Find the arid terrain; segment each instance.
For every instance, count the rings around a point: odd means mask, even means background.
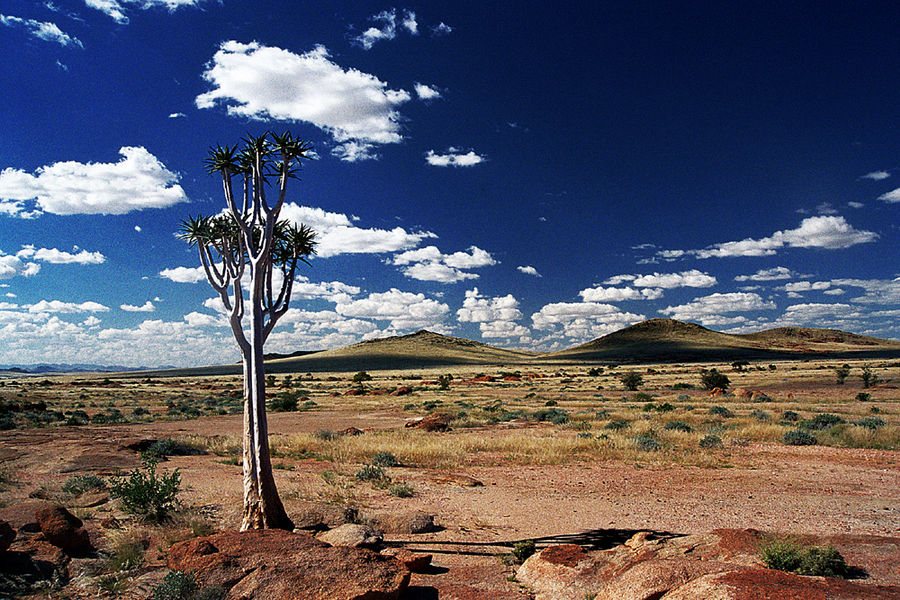
[[[662,536],[754,529],[773,535],[805,536],[837,546],[863,585],[900,586],[900,359],[846,354],[770,358],[693,363],[616,364],[573,360],[577,350],[540,363],[523,353],[469,347],[489,357],[477,365],[456,347],[441,359],[439,336],[430,339],[435,366],[382,370],[379,362],[362,377],[354,369],[366,361],[358,347],[330,352],[354,368],[322,372],[300,367],[313,356],[282,359],[269,382],[269,429],[277,483],[288,512],[298,526],[326,513],[354,508],[352,520],[379,524],[385,515],[431,514],[436,528],[423,534],[384,530],[384,545],[432,554],[432,567],[413,575],[405,598],[554,598],[522,583],[512,551],[529,539],[540,549],[569,542],[590,551],[611,548],[644,530]],[[0,380],[6,431],[0,431],[0,518],[21,531],[44,503],[61,504],[82,520],[99,554],[71,559],[68,585],[29,592],[43,598],[146,597],[164,578],[169,547],[182,540],[238,526],[241,501],[241,381],[237,375],[172,373],[11,377]],[[107,488],[113,475],[141,467],[141,453],[159,441],[159,473],[181,472],[179,507],[162,523],[148,523],[124,512]],[[708,391],[701,381],[713,369],[729,378],[727,389]],[[450,429],[434,432],[405,425],[438,415]],[[835,336],[818,342],[806,336],[804,345],[831,344],[829,351],[844,352]],[[94,475],[105,483],[83,491],[72,483]],[[390,355],[422,351],[393,340]],[[115,561],[129,543],[141,549],[129,561]],[[627,374],[641,375],[635,390],[624,389]],[[876,548],[860,536],[889,540]],[[835,369],[850,367],[842,384]],[[741,336],[748,345],[762,343],[749,336]],[[884,588],[886,598],[900,588]]]

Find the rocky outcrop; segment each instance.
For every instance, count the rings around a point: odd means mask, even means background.
[[[401,561],[408,570],[414,573],[422,573],[430,566],[432,559],[432,554],[427,554],[415,553],[404,548],[387,548],[380,552],[382,555],[394,557]]]
[[[388,534],[416,534],[432,532],[436,530],[435,519],[434,515],[418,511],[392,512],[364,513],[360,514],[360,521]]]
[[[585,552],[581,547],[569,544],[548,547],[531,557],[518,569],[517,580],[535,590],[535,600],[581,600],[586,597],[602,600],[760,600],[777,598],[781,600],[850,600],[900,598],[900,586],[881,586],[836,579],[805,577],[764,568],[757,555],[759,544],[766,537],[758,531],[722,529],[711,533],[682,536],[655,536],[647,531],[638,533],[621,545],[605,551]],[[893,538],[869,538],[869,543],[883,548],[882,554],[897,554],[897,540]]]
[[[382,534],[371,527],[366,525],[348,523],[317,535],[317,539],[333,546],[340,546],[356,548],[374,548],[380,545],[383,539]]]
[[[79,556],[90,553],[93,549],[87,532],[84,528],[82,521],[73,515],[62,506],[49,506],[39,509],[34,515],[42,534],[49,543],[64,550],[70,555]]]
[[[175,544],[170,551],[168,565],[171,570],[191,571],[202,586],[221,586],[229,590],[227,598],[263,600],[317,600],[323,598],[335,600],[397,600],[408,586],[410,574],[399,560],[364,549],[343,547],[333,547],[306,534],[296,534],[280,530],[252,530],[243,532],[228,531]]]
[[[356,508],[331,505],[311,502],[303,505],[297,514],[291,516],[296,529],[307,530],[321,530],[330,529],[348,523],[355,523],[358,518],[358,512]]]
[[[449,415],[436,413],[428,416],[411,420],[404,425],[409,428],[419,428],[428,432],[437,431],[447,431],[453,418]]]

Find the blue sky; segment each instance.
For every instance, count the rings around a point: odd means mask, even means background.
[[[593,3],[592,8],[564,8],[548,3],[238,2],[234,0],[6,0],[0,9],[0,141],[0,364],[71,362],[135,365],[195,365],[237,360],[237,349],[192,250],[172,236],[182,218],[223,209],[220,181],[203,173],[202,162],[210,145],[236,143],[242,135],[287,129],[314,144],[317,156],[290,191],[285,215],[319,231],[320,254],[304,269],[289,312],[268,342],[267,352],[326,348],[425,328],[503,346],[550,350],[581,343],[647,318],[667,316],[734,333],[785,325],[829,327],[900,339],[900,131],[897,119],[900,8],[893,2],[825,3]]]

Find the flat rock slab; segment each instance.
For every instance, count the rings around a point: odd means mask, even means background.
[[[306,534],[297,534],[280,530],[253,530],[244,532],[228,531],[175,544],[170,550],[168,565],[170,569],[193,572],[203,586],[219,585],[229,590],[225,600],[316,600],[326,598],[336,600],[397,600],[408,586],[410,573],[399,560],[364,549],[330,546]]]
[[[517,579],[534,590],[536,600],[582,600],[587,597],[603,600],[871,600],[900,599],[900,586],[863,583],[832,578],[806,577],[764,568],[757,555],[760,541],[772,537],[755,530],[723,530],[707,534],[656,537],[648,532],[639,532],[623,544],[607,550],[586,553],[580,546],[568,544],[548,547],[531,557],[518,569]],[[879,548],[879,561],[884,562],[896,546],[896,539],[862,535],[860,539],[843,539],[844,547]],[[812,537],[808,543],[822,543]],[[875,581],[885,583],[880,577]]]

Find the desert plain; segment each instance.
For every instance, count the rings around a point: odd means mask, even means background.
[[[853,569],[853,580],[896,598],[900,581],[900,356],[824,352],[739,359],[649,362],[533,358],[430,334],[426,346],[402,350],[421,357],[431,352],[448,358],[407,365],[390,352],[400,369],[385,369],[387,358],[364,371],[365,357],[331,363],[288,358],[273,361],[268,383],[270,441],[278,490],[294,523],[313,531],[335,525],[334,519],[377,524],[388,516],[430,516],[435,526],[421,533],[384,530],[380,546],[433,555],[431,565],[412,574],[403,598],[556,598],[518,576],[521,549],[533,541],[536,550],[571,543],[587,551],[610,550],[644,531],[657,540],[733,529],[763,540],[788,538],[835,545]],[[97,552],[68,562],[68,582],[36,582],[28,573],[4,580],[8,592],[35,598],[148,598],[166,575],[168,551],[177,542],[240,526],[241,491],[242,378],[225,368],[166,372],[22,376],[14,373],[0,380],[0,395],[8,428],[0,433],[0,518],[26,532],[36,510],[48,504],[62,505],[82,521]],[[177,507],[160,523],[148,522],[127,513],[107,489],[111,478],[141,467],[142,453],[154,447],[160,473],[181,473]],[[707,390],[701,378],[713,369],[729,378],[725,390]],[[431,431],[413,424],[436,417],[448,427]],[[625,374],[641,375],[635,389],[625,389]],[[389,343],[422,344],[422,334]],[[799,444],[790,432],[801,432],[815,441]],[[849,373],[841,384],[836,371],[846,365]],[[104,485],[78,487],[90,477]],[[863,384],[865,370],[876,378]]]

